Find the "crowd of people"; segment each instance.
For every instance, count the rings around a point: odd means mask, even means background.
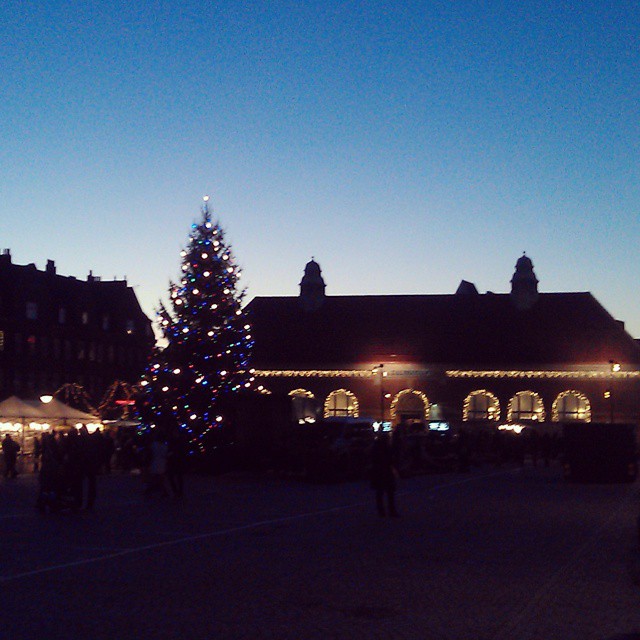
[[[36,506],[42,512],[93,510],[96,501],[98,476],[111,473],[112,469],[143,476],[144,482],[144,496],[151,496],[156,493],[181,497],[184,491],[184,473],[188,455],[186,443],[178,431],[156,429],[143,433],[130,429],[123,429],[115,431],[97,430],[89,432],[86,426],[78,428],[59,429],[44,433],[34,439],[32,452],[18,463],[21,446],[9,433],[2,440],[5,478],[14,479],[18,474],[18,468],[25,469],[28,460],[33,459],[33,471],[38,474],[38,489]]]

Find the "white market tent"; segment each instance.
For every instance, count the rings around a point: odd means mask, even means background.
[[[0,434],[11,433],[20,435],[22,452],[31,451],[34,434],[45,431],[53,427],[71,427],[81,424],[97,424],[101,422],[97,416],[77,410],[61,402],[54,398],[49,402],[23,400],[15,396],[12,396],[0,403]]]

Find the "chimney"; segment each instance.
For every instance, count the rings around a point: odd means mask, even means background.
[[[56,270],[55,263],[53,260],[48,259],[47,262],[45,271],[49,274],[54,275],[56,274]]]
[[[10,249],[6,248],[4,248],[1,255],[0,256],[0,263],[3,264],[11,264],[11,256]]]

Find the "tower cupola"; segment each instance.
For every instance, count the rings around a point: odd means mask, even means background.
[[[321,274],[321,269],[317,262],[313,259],[305,265],[304,275],[300,283],[300,300],[303,307],[306,311],[313,311],[319,308],[323,303],[325,296],[325,290],[326,286]]]
[[[524,253],[516,263],[514,275],[511,280],[511,298],[516,307],[521,310],[527,310],[534,306],[538,298],[538,281],[533,269],[533,264],[530,258]]]

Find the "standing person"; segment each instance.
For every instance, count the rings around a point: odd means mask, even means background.
[[[33,464],[33,468],[34,472],[39,472],[40,460],[42,453],[42,437],[37,436],[34,438],[33,453],[34,460]]]
[[[5,469],[4,476],[6,478],[13,478],[17,477],[18,473],[16,468],[18,451],[20,451],[20,445],[14,440],[10,434],[6,434],[2,442],[2,449],[4,456]]]
[[[148,496],[157,491],[166,497],[167,493],[165,482],[167,469],[167,461],[168,447],[163,434],[156,429],[152,435],[149,453],[150,457],[148,469],[147,485],[145,489],[145,496]]]
[[[385,508],[385,494],[388,508],[388,514],[393,517],[398,517],[395,501],[396,479],[396,469],[394,463],[394,456],[388,432],[381,431],[378,435],[372,447],[372,462],[371,485],[375,492],[376,496],[376,505],[378,513],[383,518],[387,513],[387,508]]]
[[[41,444],[41,462],[39,474],[39,489],[37,501],[37,507],[41,512],[45,512],[48,507],[52,511],[58,510],[61,505],[61,495],[64,489],[63,470],[62,453],[54,433],[46,433],[42,435]]]
[[[184,486],[184,473],[186,461],[186,446],[182,435],[179,429],[175,428],[170,431],[167,452],[167,476],[172,490],[175,497],[182,497]]]
[[[66,493],[70,499],[70,506],[73,511],[77,511],[81,509],[83,502],[83,478],[84,474],[83,463],[84,462],[83,447],[84,441],[76,428],[72,427],[64,438],[63,456],[64,464],[64,472],[66,483]]]

